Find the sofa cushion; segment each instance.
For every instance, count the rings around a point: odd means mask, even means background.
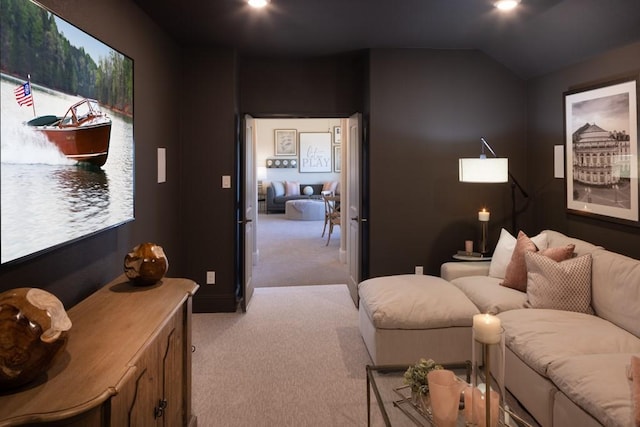
[[[525,257],[527,270],[528,282],[526,290],[528,302],[532,308],[542,308],[572,311],[593,314],[591,306],[591,253],[561,262],[557,262],[551,258],[530,251]]]
[[[271,183],[273,190],[274,188],[274,196],[276,197],[280,197],[285,195],[285,190],[284,183],[280,181],[274,181]]]
[[[633,426],[633,409],[630,382],[626,374],[626,369],[632,355],[631,353],[622,353],[606,354],[594,354],[560,358],[550,364],[547,371],[549,377],[559,389],[568,397],[605,426]]]
[[[592,270],[592,305],[597,315],[612,322],[639,337],[640,337],[640,260],[635,259],[602,249],[592,252],[593,263]]]
[[[564,246],[570,244],[574,244],[575,248],[574,252],[576,256],[583,255],[587,253],[591,253],[597,249],[602,249],[602,246],[597,246],[591,243],[578,239],[567,236],[559,232],[552,230],[544,230],[543,233],[546,234],[548,242],[548,247],[555,247]]]
[[[548,377],[547,371],[549,364],[561,358],[587,354],[626,352],[636,353],[640,351],[640,339],[610,322],[599,317],[582,313],[545,309],[533,309],[529,308],[506,311],[498,314],[504,328],[506,345],[529,366],[541,375]]]
[[[293,196],[298,196],[301,194],[300,191],[300,183],[296,181],[285,181],[285,195],[286,197]]]
[[[502,228],[499,240],[493,253],[489,272],[489,276],[504,279],[505,277],[507,267],[511,260],[512,254],[516,244],[516,238],[512,236],[509,232]],[[531,239],[539,250],[546,249],[548,246],[547,237],[545,233],[541,233],[531,238]]]
[[[527,297],[525,293],[506,287],[500,285],[501,279],[485,276],[467,276],[456,278],[450,282],[458,288],[476,305],[481,313],[487,313],[496,314],[508,310],[525,308]]]
[[[358,285],[360,303],[376,328],[387,329],[428,329],[459,326],[471,326],[473,315],[478,314],[478,310],[465,296],[459,289],[443,279],[434,276],[409,274],[379,277],[366,280]]]

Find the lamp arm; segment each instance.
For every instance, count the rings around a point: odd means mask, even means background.
[[[525,198],[529,197],[527,193],[515,178],[511,172],[508,172],[508,176],[509,176],[513,183],[520,191]],[[481,141],[483,144],[482,146],[484,150],[485,145],[486,146],[493,156],[497,158],[498,156],[485,139],[484,137],[480,137]]]
[[[493,156],[497,158],[498,157],[494,151],[488,143],[484,138],[485,137],[481,137],[481,140],[483,144],[482,147],[484,152],[484,147],[486,146]]]
[[[527,198],[529,197],[527,193],[511,173],[512,172],[508,172],[508,174],[513,183],[520,191],[525,198]]]

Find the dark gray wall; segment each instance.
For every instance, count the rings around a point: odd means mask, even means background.
[[[245,56],[239,58],[240,109],[243,113],[262,114],[283,114],[318,117],[327,117],[346,116],[358,111],[362,111],[365,86],[363,81],[366,52],[354,52],[354,53],[316,58],[264,58]]]
[[[553,178],[553,145],[564,145],[563,109],[564,105],[563,93],[568,90],[609,81],[628,74],[640,76],[640,42],[625,47],[619,48],[587,61],[533,80],[528,85],[528,140],[527,153],[531,166],[529,176],[530,186],[535,195],[535,204],[531,207],[535,217],[534,228],[539,230],[549,228],[601,245],[608,249],[636,258],[640,258],[640,228],[620,225],[602,220],[567,214],[565,199],[565,180]]]
[[[181,150],[183,162],[181,170],[181,221],[178,228],[184,240],[183,253],[186,259],[184,275],[204,284],[207,270],[216,271],[216,285],[202,285],[194,299],[194,311],[235,311],[236,306],[234,257],[235,251],[235,220],[236,190],[239,184],[235,179],[236,161],[236,104],[237,94],[235,53],[231,50],[194,47],[183,50],[184,75],[182,81],[185,88],[183,101],[181,105]],[[223,175],[232,176],[232,188],[223,189],[221,184]]]
[[[510,228],[510,192],[508,184],[466,184],[458,182],[458,157],[478,157],[480,150],[480,137],[485,137],[500,157],[509,157],[510,169],[526,188],[527,165],[525,157],[526,115],[525,83],[498,63],[478,51],[456,51],[409,49],[371,51],[370,70],[370,275],[375,276],[413,272],[416,265],[425,266],[425,273],[438,274],[441,263],[449,260],[456,251],[463,248],[465,239],[476,239],[479,231],[477,212],[484,206],[491,212],[490,233],[494,245],[501,227]],[[527,229],[525,216],[519,218],[519,227]]]
[[[135,174],[135,221],[47,253],[43,255],[0,271],[0,291],[23,286],[31,286],[47,289],[57,295],[67,307],[74,305],[93,291],[123,273],[123,257],[134,246],[144,241],[153,241],[163,246],[170,262],[169,275],[181,275],[182,263],[178,209],[178,186],[180,173],[178,156],[179,144],[179,129],[176,125],[181,92],[179,51],[177,46],[142,12],[129,0],[98,0],[90,2],[79,0],[42,0],[43,4],[61,16],[134,60],[134,107],[135,111],[134,128],[136,169]],[[167,183],[156,184],[156,147],[167,147]]]

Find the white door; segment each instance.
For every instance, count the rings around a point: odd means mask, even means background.
[[[348,286],[350,294],[357,307],[358,305],[358,285],[360,281],[361,263],[361,243],[360,239],[361,225],[366,219],[360,217],[360,157],[362,141],[362,137],[361,114],[352,115],[348,120],[348,151],[347,155],[348,159],[347,177],[348,181],[347,189],[348,223],[347,255],[348,273]]]
[[[255,119],[247,114],[245,120],[244,148],[245,156],[244,204],[244,216],[241,222],[244,228],[243,232],[244,244],[243,279],[243,296],[241,306],[243,312],[246,311],[254,290],[252,282],[254,259],[254,250],[256,243],[256,237],[255,228],[256,224],[257,200],[256,187],[257,189],[255,157]]]

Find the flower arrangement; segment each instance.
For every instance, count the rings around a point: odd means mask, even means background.
[[[423,396],[428,395],[428,387],[427,374],[434,370],[444,369],[442,365],[436,364],[435,360],[421,358],[417,364],[410,366],[404,374],[404,383],[410,386],[413,393]]]

